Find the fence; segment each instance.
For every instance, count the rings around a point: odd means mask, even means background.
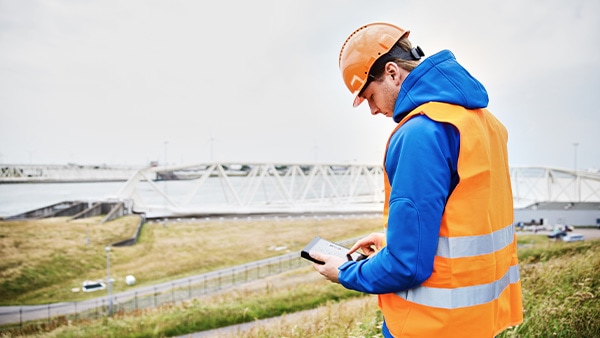
[[[310,262],[300,257],[299,251],[282,255],[207,273],[141,288],[135,290],[117,293],[108,298],[108,296],[78,302],[58,303],[34,306],[25,306],[5,307],[0,314],[0,324],[14,324],[2,326],[2,330],[12,329],[18,326],[22,329],[30,321],[46,321],[49,326],[53,321],[62,322],[75,319],[96,319],[111,313],[124,313],[135,310],[156,307],[170,303],[175,303],[206,295],[238,285],[302,267],[311,266]],[[343,245],[351,245],[359,238],[354,238],[339,242]],[[108,301],[112,299],[112,304]]]

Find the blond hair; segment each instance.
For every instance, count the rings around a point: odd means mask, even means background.
[[[397,58],[392,60],[397,64],[397,65],[405,70],[410,72],[411,71],[420,63],[420,60],[405,60]],[[406,38],[401,38],[397,43],[397,45],[405,51],[409,51],[413,48],[411,42]]]
[[[377,62],[372,66],[377,68],[371,68],[370,73],[374,81],[379,81],[384,72],[386,62],[395,62],[398,66],[407,71],[411,71],[421,62],[418,60],[406,60],[399,58],[393,58],[385,62]],[[407,38],[403,37],[396,44],[396,46],[407,52],[410,52],[412,48],[412,44]]]

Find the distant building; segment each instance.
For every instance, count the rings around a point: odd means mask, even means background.
[[[541,219],[544,226],[545,225],[564,224],[574,226],[600,226],[600,202],[539,202],[525,208],[515,209],[515,222],[519,222],[528,223],[535,219],[539,224]]]

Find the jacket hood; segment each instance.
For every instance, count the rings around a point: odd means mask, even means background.
[[[408,113],[422,104],[430,102],[441,102],[463,106],[468,109],[486,108],[489,101],[487,92],[483,85],[477,80],[463,67],[457,62],[452,52],[444,50],[427,58],[411,71],[404,81],[395,104],[394,119],[398,123]]]

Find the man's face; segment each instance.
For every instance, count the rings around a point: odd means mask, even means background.
[[[361,95],[368,103],[372,115],[382,114],[388,117],[393,117],[395,104],[403,81],[409,73],[392,62],[389,62],[386,66],[384,73],[377,79],[371,82],[366,88]]]

